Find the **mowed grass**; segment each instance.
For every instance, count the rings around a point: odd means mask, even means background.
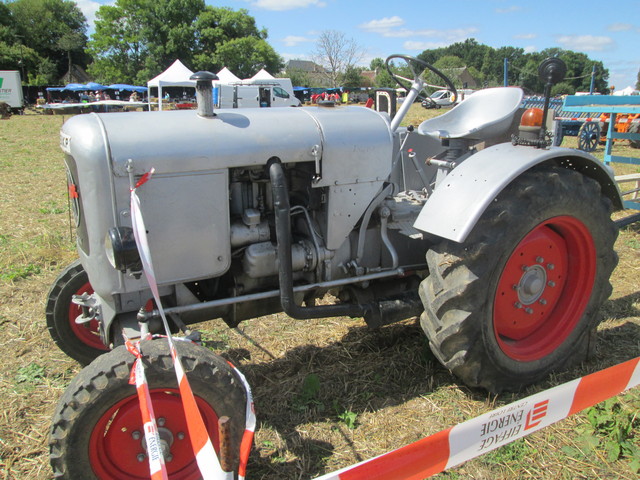
[[[603,318],[593,359],[580,367],[554,375],[520,393],[495,396],[460,385],[434,358],[415,318],[377,330],[369,330],[360,319],[324,319],[297,322],[281,314],[244,322],[237,331],[228,328],[219,320],[199,325],[209,346],[233,361],[244,371],[253,387],[258,418],[255,446],[250,459],[248,479],[307,479],[389,451],[533,393],[640,355],[640,222],[622,229],[616,247],[621,259],[612,279],[614,292],[602,309]],[[0,368],[0,476],[4,479],[46,479],[52,477],[48,461],[48,431],[55,403],[80,367],[53,344],[45,327],[44,308],[47,292],[60,270],[76,258],[69,221],[65,174],[57,136],[64,117],[31,114],[0,122],[0,337],[2,364]],[[596,409],[592,409],[437,476],[444,479],[637,479],[633,457],[640,447],[640,393],[637,388]],[[409,123],[418,124],[424,116],[443,113],[413,106]],[[616,154],[640,156],[622,143],[616,146]],[[638,172],[638,166],[626,167],[622,173]],[[563,145],[574,146],[576,139],[568,138]]]

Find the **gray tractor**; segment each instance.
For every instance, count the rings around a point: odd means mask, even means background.
[[[78,115],[65,123],[60,134],[77,234],[78,260],[64,270],[51,289],[45,314],[51,335],[61,350],[87,366],[68,388],[56,410],[51,435],[51,460],[56,476],[85,479],[89,471],[102,478],[118,478],[125,469],[144,479],[149,468],[142,462],[135,391],[128,385],[128,373],[135,358],[119,345],[145,331],[163,334],[162,323],[142,268],[132,228],[129,189],[152,168],[156,173],[138,191],[162,303],[173,331],[189,332],[188,325],[220,317],[232,328],[244,320],[283,311],[292,318],[360,317],[373,328],[418,315],[435,357],[467,385],[493,391],[516,390],[587,357],[599,319],[599,308],[611,292],[609,278],[618,260],[613,248],[618,233],[610,214],[623,206],[611,171],[593,156],[578,150],[550,147],[545,109],[522,112],[521,88],[490,88],[478,91],[453,109],[414,128],[399,125],[425,85],[424,76],[436,73],[456,95],[452,82],[434,67],[412,57],[393,55],[386,62],[406,61],[415,78],[395,78],[409,93],[394,118],[364,107],[322,105],[301,108],[214,110],[211,106],[211,73],[198,72],[199,110]],[[200,345],[177,342],[206,421],[226,415],[232,419],[232,442],[238,446],[244,426],[244,391],[229,367]],[[160,339],[142,344],[157,415],[167,421],[161,432],[171,471],[189,472],[197,467],[181,441],[180,406],[166,343]],[[550,58],[538,69],[548,89],[565,75],[563,63]],[[316,303],[329,292],[336,301]]]

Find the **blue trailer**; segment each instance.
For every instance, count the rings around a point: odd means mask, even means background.
[[[555,123],[553,146],[560,146],[565,136],[573,136],[578,137],[578,148],[587,152],[593,152],[596,148],[600,141],[603,129],[599,116],[593,116],[591,112],[573,112],[565,110],[563,100],[559,98],[550,99],[549,106],[549,110]],[[544,102],[544,97],[533,97],[523,100],[522,108],[543,108]]]
[[[567,96],[564,101],[562,111],[591,116],[595,115],[610,114],[606,134],[606,139],[604,159],[605,164],[618,163],[625,164],[640,165],[640,158],[612,155],[613,140],[625,139],[635,144],[640,141],[640,133],[638,133],[638,124],[634,123],[632,128],[629,128],[627,132],[617,132],[615,126],[618,115],[631,115],[640,114],[640,96]],[[640,172],[626,175],[616,176],[616,179],[621,186],[631,184],[630,189],[626,190],[621,188],[625,207],[631,209],[640,210]]]

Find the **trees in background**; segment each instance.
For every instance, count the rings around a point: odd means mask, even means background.
[[[75,2],[70,0],[13,0],[0,4],[0,69],[16,69],[21,71],[26,82],[33,85],[55,84],[68,70],[70,62],[85,66],[88,59],[84,51],[87,25],[86,18]]]
[[[215,72],[226,66],[238,76],[249,77],[262,68],[276,72],[282,68],[282,59],[266,41],[267,31],[256,27],[255,20],[245,9],[235,10],[225,7],[213,7],[205,5],[204,0],[117,0],[114,5],[104,5],[98,10],[95,24],[96,30],[88,44],[88,49],[94,59],[88,70],[96,80],[106,83],[125,82],[140,84],[158,74],[178,59],[193,70],[209,70]]]
[[[504,60],[508,60],[508,84],[522,86],[529,93],[540,93],[544,90],[544,86],[538,77],[538,65],[546,58],[554,56],[561,58],[567,65],[567,74],[564,82],[554,86],[552,93],[557,94],[572,94],[578,91],[589,91],[592,70],[594,66],[596,72],[594,85],[597,92],[608,94],[608,83],[609,71],[603,67],[602,62],[592,60],[585,54],[557,48],[546,49],[540,52],[526,53],[523,49],[514,47],[503,47],[496,49],[479,43],[474,39],[468,39],[463,42],[459,42],[445,47],[424,51],[417,57],[436,66],[439,59],[447,57],[458,57],[481,85],[492,86],[503,86]]]
[[[371,71],[375,71],[375,86],[379,88],[394,88],[398,87],[398,86],[387,70],[384,59],[378,57],[371,60],[369,67]],[[397,70],[397,67],[392,67],[396,70]]]
[[[325,30],[320,33],[316,42],[315,50],[312,54],[312,58],[315,63],[323,67],[323,74],[326,76],[331,87],[338,87],[342,85],[346,73],[349,72],[352,78],[354,69],[364,56],[365,52],[363,48],[353,39],[347,37],[344,33],[333,30]]]
[[[207,6],[203,0],[116,0],[114,4],[102,5],[98,11],[94,35],[87,41],[87,21],[74,0],[0,0],[0,69],[21,70],[24,82],[33,85],[58,84],[72,64],[87,68],[93,79],[102,83],[124,82],[141,84],[161,72],[178,58],[193,70],[217,71],[226,65],[239,77],[249,77],[262,68],[276,74],[283,68],[283,60],[267,41],[267,29],[259,29],[247,10]],[[481,86],[503,85],[504,58],[508,59],[508,84],[523,86],[530,93],[541,93],[544,87],[538,78],[537,68],[541,61],[550,56],[556,56],[564,60],[568,69],[565,81],[553,87],[553,94],[570,94],[589,90],[592,69],[595,65],[595,90],[607,94],[608,72],[601,62],[591,60],[586,54],[554,48],[527,54],[523,49],[509,46],[496,49],[479,43],[473,38],[444,47],[424,51],[417,57],[440,68],[465,67]],[[320,33],[312,58],[320,66],[329,86],[366,86],[371,81],[361,75],[363,68],[357,65],[364,56],[364,48],[341,32],[329,30]],[[381,58],[371,61],[370,69],[377,72],[375,87],[396,87]],[[391,67],[402,75],[403,64]],[[640,87],[640,73],[636,87]]]
[[[279,72],[283,65],[282,59],[267,42],[267,31],[256,27],[255,20],[246,10],[206,6],[204,0],[117,0],[114,4],[102,5],[98,10],[94,33],[89,41],[86,36],[87,22],[74,0],[0,0],[0,69],[21,70],[24,82],[33,85],[52,85],[61,83],[63,76],[73,64],[85,68],[93,79],[101,83],[130,83],[143,84],[164,70],[178,58],[193,70],[209,70],[215,72],[226,66],[241,77],[250,77],[262,68],[275,73]]]

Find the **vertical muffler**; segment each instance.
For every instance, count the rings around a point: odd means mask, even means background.
[[[197,114],[202,117],[213,117],[215,116],[213,104],[213,87],[212,82],[218,79],[217,75],[207,71],[198,71],[189,78],[196,81],[196,90]]]

